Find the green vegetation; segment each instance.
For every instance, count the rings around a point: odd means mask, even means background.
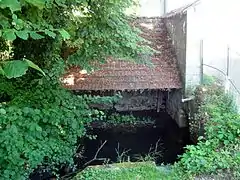
[[[89,0],[0,0],[0,76],[0,179],[26,179],[35,169],[40,167],[53,170],[62,165],[73,166],[73,159],[77,149],[77,139],[87,136],[85,129],[98,113],[88,106],[89,102],[98,102],[105,98],[86,96],[77,96],[63,88],[60,80],[70,65],[77,65],[87,69],[94,69],[93,62],[104,62],[109,57],[142,61],[138,54],[150,54],[150,49],[142,44],[143,39],[138,36],[138,31],[129,24],[131,18],[125,14],[125,10],[135,4],[132,0]],[[116,98],[106,97],[107,101],[113,100]]]
[[[148,117],[139,118],[141,117],[136,117],[132,115],[121,115],[117,113],[115,113],[111,114],[111,115],[107,117],[107,122],[115,124],[133,124],[133,125],[138,123],[142,123],[144,124],[153,122],[150,117],[146,118]]]
[[[90,167],[85,170],[81,173],[80,173],[72,180],[136,180],[134,179],[141,180],[159,180],[161,179],[172,180],[171,172],[167,168],[163,168],[157,167],[154,163],[150,162],[144,162],[134,163],[126,162],[124,163],[123,163],[108,165],[96,167]]]
[[[96,69],[94,62],[103,63],[109,58],[133,60],[137,62],[148,63],[147,55],[151,54],[151,49],[143,44],[144,40],[138,36],[138,30],[131,26],[132,17],[125,15],[126,9],[136,4],[132,0],[26,0],[0,0],[0,121],[0,179],[27,179],[32,172],[39,167],[53,170],[62,165],[73,166],[73,159],[77,149],[77,139],[88,136],[85,129],[95,118],[104,114],[89,107],[89,103],[107,101],[115,101],[117,97],[107,97],[77,96],[63,88],[60,80],[70,66],[77,65],[88,70]],[[154,165],[146,164],[140,165],[135,168],[127,166],[116,171],[104,170],[94,170],[90,168],[76,177],[88,179],[104,178],[133,179],[189,179],[194,176],[216,173],[230,174],[232,178],[240,179],[240,121],[231,100],[218,85],[201,87],[206,89],[200,105],[198,115],[195,120],[200,120],[204,117],[205,129],[205,135],[199,139],[198,145],[186,146],[186,153],[182,156],[180,161],[173,166],[171,171],[166,173],[158,170]],[[132,116],[122,116],[114,115],[110,119],[115,123],[136,121]]]
[[[178,168],[183,172],[194,175],[211,174],[229,174],[232,178],[239,179],[240,175],[240,118],[236,111],[232,98],[225,94],[223,88],[217,85],[209,85],[200,87],[201,91],[201,103],[199,107],[197,115],[195,121],[204,121],[204,136],[199,137],[199,141],[196,145],[186,146],[186,152],[182,156],[180,162],[175,165]]]
[[[102,111],[98,111],[99,116],[97,116],[95,120],[98,121],[111,124],[117,125],[121,124],[124,125],[124,124],[128,125],[145,124],[150,123],[154,123],[154,119],[153,121],[150,117],[137,117],[131,114],[127,115],[123,115],[115,112],[115,113],[108,114],[108,113]]]

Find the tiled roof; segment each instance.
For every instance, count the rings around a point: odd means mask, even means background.
[[[167,31],[167,29],[162,18],[157,17],[153,18],[138,18],[136,21],[136,26],[140,27],[143,32],[141,36],[152,42],[151,47],[158,51],[158,53],[155,53],[151,58],[154,67],[150,67],[142,64],[138,64],[126,61],[118,60],[108,59],[106,64],[100,64],[100,70],[94,71],[93,73],[89,74],[75,67],[70,69],[64,80],[66,87],[73,90],[126,90],[149,89],[162,89],[181,88],[181,82],[174,51],[172,46],[172,42]]]

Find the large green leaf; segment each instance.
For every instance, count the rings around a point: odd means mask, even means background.
[[[10,8],[10,9],[12,12],[21,10],[21,6],[19,1],[17,0],[1,0],[0,3],[0,8],[8,8],[6,7]]]
[[[0,75],[4,75],[8,78],[16,78],[21,76],[25,74],[29,67],[30,67],[40,72],[45,76],[45,74],[41,68],[37,65],[31,61],[27,59],[24,58],[23,60],[16,60],[1,62],[2,66],[0,66]]]
[[[69,39],[70,39],[70,35],[66,30],[62,29],[58,31],[60,32],[58,33],[60,33],[64,40]]]
[[[45,77],[45,74],[40,67],[31,61],[27,59],[24,59],[24,61],[26,61],[29,67],[33,68],[33,69],[37,70],[43,74]]]
[[[44,32],[45,32],[45,34],[53,38],[57,37],[56,36],[56,34],[55,33],[51,31],[46,29]]]
[[[24,40],[27,40],[29,36],[28,31],[16,31],[16,35],[20,38]]]
[[[30,4],[32,4],[34,6],[38,7],[39,9],[43,9],[45,5],[45,0],[24,0]]]
[[[42,39],[45,37],[35,32],[30,32],[30,37],[35,40]]]
[[[19,77],[25,74],[28,69],[28,63],[26,61],[16,60],[11,60],[13,61],[8,61],[4,62],[3,68],[4,74],[7,78],[14,78]]]
[[[4,31],[3,32],[3,38],[5,38],[7,40],[12,41],[16,39],[15,30],[13,29],[8,29]]]

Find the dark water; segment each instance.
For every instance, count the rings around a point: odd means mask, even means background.
[[[146,112],[138,112],[134,114],[137,116],[150,116],[155,119],[155,124],[151,126],[144,127],[140,127],[132,130],[127,127],[122,127],[118,129],[109,129],[95,128],[91,130],[91,133],[97,135],[97,140],[85,140],[85,151],[84,156],[87,157],[84,161],[88,161],[92,159],[103,142],[106,140],[107,142],[103,147],[100,152],[98,156],[100,158],[106,158],[110,159],[110,162],[117,162],[117,154],[116,149],[121,150],[118,152],[128,151],[127,155],[131,161],[137,160],[135,155],[143,155],[149,154],[150,148],[155,149],[156,143],[159,141],[157,151],[161,153],[161,157],[157,158],[157,164],[163,163],[167,164],[176,162],[178,159],[178,155],[181,155],[183,152],[183,147],[190,143],[188,129],[180,129],[175,122],[168,114],[164,113],[158,113],[150,112],[144,111]],[[98,164],[102,162],[94,162]]]
[[[183,154],[184,150],[183,148],[188,144],[191,144],[189,135],[188,128],[184,128],[180,129],[173,119],[165,112],[158,113],[150,111],[144,111],[140,112],[133,112],[134,116],[145,117],[150,117],[155,120],[155,124],[152,124],[147,126],[143,126],[136,128],[125,126],[111,128],[107,128],[107,129],[95,127],[87,132],[93,135],[97,135],[97,139],[94,140],[86,139],[83,141],[84,147],[84,158],[76,158],[75,161],[78,168],[82,168],[84,163],[92,160],[99,148],[104,141],[108,141],[99,152],[97,159],[102,158],[108,159],[107,163],[112,163],[118,161],[118,157],[117,152],[121,153],[127,151],[126,156],[124,156],[124,160],[128,160],[135,161],[140,160],[136,156],[149,154],[149,151],[152,146],[152,152],[155,150],[159,152],[157,154],[162,156],[157,156],[156,161],[157,164],[172,164],[178,160],[178,155]],[[52,176],[48,172],[44,174],[40,173],[35,173],[30,179],[35,180],[51,179]],[[103,159],[94,161],[90,165],[94,165],[106,163]],[[60,174],[63,175],[70,172],[63,171],[65,170],[60,170]],[[156,147],[155,149],[157,141],[158,143],[157,149]]]

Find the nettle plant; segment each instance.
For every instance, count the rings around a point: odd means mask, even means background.
[[[86,136],[86,127],[92,121],[95,111],[88,106],[88,102],[95,101],[102,101],[101,98],[88,97],[75,95],[63,88],[60,80],[68,67],[72,65],[79,65],[84,68],[91,67],[91,61],[103,62],[109,56],[133,59],[139,57],[139,53],[145,52],[147,47],[139,45],[142,40],[134,29],[128,23],[129,17],[125,15],[125,9],[133,5],[133,1],[129,0],[124,1],[118,0],[114,1],[108,0],[0,0],[0,49],[2,53],[7,51],[6,56],[1,55],[0,66],[0,179],[27,179],[30,173],[40,166],[47,166],[51,169],[62,164],[72,164],[78,139]]]

